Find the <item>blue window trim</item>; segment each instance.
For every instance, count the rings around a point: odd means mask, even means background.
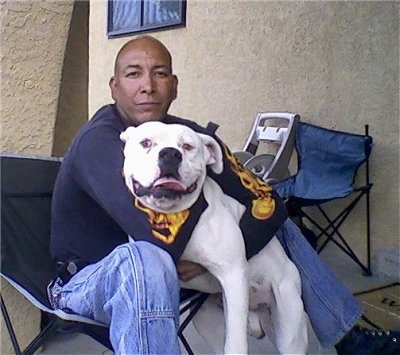
[[[123,4],[120,0],[108,0],[107,31],[108,38],[113,38],[154,31],[169,29],[179,27],[184,27],[186,24],[186,0],[124,0]],[[163,3],[172,3],[176,6],[176,10],[173,14],[174,18],[163,19],[158,21],[156,20],[151,21],[150,19],[149,9],[155,9],[156,5],[162,7]],[[120,23],[116,23],[118,19],[120,19]],[[124,6],[119,6],[121,2]],[[148,23],[145,22],[147,18]]]

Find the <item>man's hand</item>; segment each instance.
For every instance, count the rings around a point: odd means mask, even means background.
[[[184,260],[179,260],[177,264],[177,270],[179,278],[183,281],[187,281],[206,272],[207,271],[205,268],[198,264],[190,261]]]

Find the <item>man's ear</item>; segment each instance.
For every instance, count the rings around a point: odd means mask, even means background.
[[[124,131],[119,135],[121,136],[119,136],[121,140],[125,143],[128,141],[131,136],[132,133],[135,128],[135,127],[130,126],[132,127],[129,127]]]
[[[178,77],[175,75],[173,75],[174,83],[174,87],[173,91],[172,100],[175,100],[177,98],[178,92]]]
[[[111,95],[113,100],[116,101],[116,94],[117,84],[118,86],[115,76],[112,76],[109,81],[109,86],[111,90]]]
[[[208,135],[203,134],[199,134],[200,137],[205,147],[204,152],[206,165],[211,167],[212,170],[217,174],[221,174],[223,170],[223,158],[222,151],[220,146],[214,138]]]

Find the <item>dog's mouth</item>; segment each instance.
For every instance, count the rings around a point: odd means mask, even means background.
[[[170,177],[161,177],[154,181],[153,184],[147,187],[142,185],[137,181],[133,179],[133,185],[135,194],[139,197],[148,196],[152,196],[157,199],[161,198],[174,199],[181,197],[183,195],[192,193],[198,187],[196,182],[192,184],[188,187],[178,180],[174,178]]]

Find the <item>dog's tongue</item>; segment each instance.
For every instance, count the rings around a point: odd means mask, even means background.
[[[157,188],[161,188],[171,190],[182,191],[186,191],[186,186],[181,182],[173,178],[159,178],[153,185],[153,187]]]

